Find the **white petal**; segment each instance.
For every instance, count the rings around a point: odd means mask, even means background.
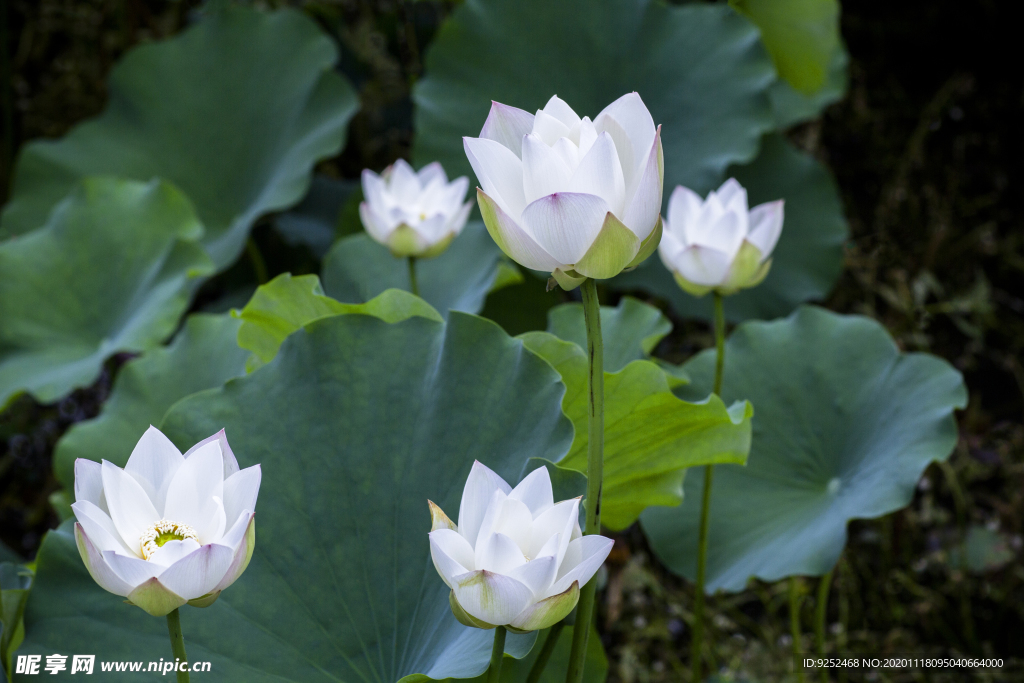
[[[658,251],[662,261],[669,270],[675,270],[674,263],[686,246],[677,236],[678,235],[668,229],[668,224],[666,221],[664,228],[661,242],[659,244]]]
[[[464,138],[464,148],[468,159],[485,193],[496,202],[501,209],[514,220],[518,220],[526,204],[523,181],[523,164],[519,157],[511,152],[508,148],[493,140],[477,138]]]
[[[509,499],[521,501],[525,504],[534,518],[554,505],[553,491],[549,473],[546,467],[541,466],[531,472],[509,493]]]
[[[164,570],[163,566],[152,563],[137,557],[124,555],[115,551],[103,551],[102,556],[109,567],[123,580],[133,588],[158,575]]]
[[[225,430],[223,429],[192,446],[184,455],[186,459],[203,447],[212,442],[217,442],[220,447],[220,451],[223,461],[223,478],[226,479],[235,473],[239,471],[240,468],[227,439]]]
[[[123,580],[106,562],[102,554],[84,530],[81,523],[75,523],[75,530],[76,542],[84,563],[91,576],[98,585],[109,592],[122,596],[127,596],[134,587]]]
[[[626,208],[624,212],[622,222],[642,241],[648,237],[656,225],[661,210],[663,193],[663,154],[659,128],[644,164],[640,168],[635,182],[626,189]]]
[[[378,211],[383,212],[390,208],[385,196],[386,194],[386,185],[384,181],[380,176],[368,169],[363,169],[361,176],[361,182],[364,196],[367,203]]]
[[[556,95],[553,95],[545,105],[543,111],[557,119],[570,129],[575,125],[580,123],[580,118],[571,107]]]
[[[226,521],[223,504],[224,486],[221,451],[219,443],[211,442],[190,455],[176,474],[168,490],[164,518],[177,522],[183,522],[193,527],[202,545],[218,540],[223,534]]]
[[[501,625],[507,624],[527,606],[533,597],[532,591],[524,584],[510,577],[480,570],[453,577],[452,588],[461,607],[473,617],[490,624]]]
[[[560,138],[551,148],[563,162],[570,172],[570,176],[575,173],[580,163],[581,159],[579,148],[568,138]]]
[[[781,234],[784,218],[784,199],[757,205],[749,213],[749,231],[747,239],[762,252],[761,258],[762,262],[767,259],[775,247]]]
[[[581,120],[579,142],[578,146],[580,157],[585,156],[590,150],[592,146],[596,141],[598,136],[598,132],[589,117],[585,117]]]
[[[511,487],[499,476],[480,462],[475,460],[463,491],[457,524],[460,533],[471,545],[475,543],[488,506],[495,492],[500,490],[507,495],[511,491]]]
[[[496,141],[506,147],[521,159],[522,140],[532,129],[534,116],[523,110],[492,101],[492,105],[488,116],[480,133],[479,137]]]
[[[75,476],[74,488],[76,501],[89,501],[106,511],[106,504],[103,492],[103,484],[100,463],[88,459],[78,458],[75,462],[74,470]]]
[[[225,518],[229,523],[234,523],[244,511],[254,512],[261,482],[261,465],[255,465],[235,473],[225,480],[223,487],[223,499]]]
[[[594,195],[560,192],[539,199],[527,206],[523,213],[523,221],[535,237],[539,245],[554,258],[564,264],[574,264],[585,255],[600,231],[609,208],[604,200]]]
[[[91,502],[86,500],[78,500],[71,506],[77,520],[96,547],[101,551],[108,550],[119,550],[126,554],[132,553],[131,549],[125,544],[108,514]]]
[[[433,183],[439,182],[442,184],[447,184],[448,180],[441,164],[435,161],[426,165],[416,173],[420,184],[424,188]]]
[[[730,262],[739,250],[747,233],[747,215],[732,211],[723,214],[716,220],[702,228],[694,246],[708,247],[726,254]]]
[[[672,269],[685,279],[693,284],[705,286],[715,286],[722,283],[731,264],[728,255],[722,252],[708,247],[698,246],[689,246],[675,258]]]
[[[580,498],[559,502],[550,509],[539,516],[534,522],[531,538],[533,545],[525,550],[526,555],[530,557],[538,557],[551,537],[556,534],[560,535],[558,548],[555,555],[557,563],[560,565],[570,541],[573,527],[577,520],[579,510]]]
[[[481,541],[489,537],[495,530],[494,528],[501,515],[504,504],[507,499],[506,493],[500,490],[495,490],[487,506],[485,512],[475,539],[469,539],[475,550],[478,563],[482,548]],[[480,568],[478,564],[476,568]]]
[[[506,497],[502,502],[499,512],[490,530],[507,535],[516,543],[519,548],[528,547],[533,521],[533,515],[528,507],[523,502]]]
[[[230,548],[216,544],[207,544],[187,555],[170,566],[159,575],[160,583],[174,593],[188,600],[200,597],[212,591],[225,575],[231,564],[234,554]]]
[[[531,269],[550,272],[562,265],[543,249],[525,227],[514,220],[490,197],[480,189],[478,199],[488,230],[503,252],[519,264]],[[493,213],[492,220],[487,217],[487,210]]]
[[[558,553],[562,545],[561,541],[562,537],[562,533],[556,533],[548,539],[537,553],[536,557],[531,558],[535,560],[544,557],[552,557],[556,562],[556,567],[558,563],[557,559]]]
[[[132,552],[141,556],[141,535],[161,517],[139,483],[130,475],[108,461],[102,461],[102,474],[105,495],[111,518],[122,539]]]
[[[476,568],[502,574],[507,574],[513,569],[527,563],[524,554],[513,539],[503,533],[492,533],[487,536],[481,538],[475,551]]]
[[[230,527],[216,543],[222,545],[235,549],[241,544],[245,536],[246,530],[254,516],[252,511],[246,510],[235,519]]]
[[[524,137],[522,162],[523,172],[523,185],[527,204],[554,193],[567,190],[572,172],[560,154],[534,134]]]
[[[645,161],[644,153],[652,147],[656,132],[653,118],[637,93],[633,92],[622,96],[605,108],[595,119],[595,126],[599,132],[607,131],[612,134],[624,165],[623,169],[627,185],[638,170],[638,166]],[[618,130],[623,132],[631,145],[626,150],[618,137]],[[631,168],[627,167],[626,163],[630,158],[635,165]],[[612,119],[616,125],[610,124]]]
[[[443,208],[448,215],[460,209],[465,201],[467,191],[469,187],[469,181],[468,177],[462,176],[454,180],[444,189],[440,200]]]
[[[534,119],[532,129],[530,133],[549,146],[554,145],[557,140],[562,137],[569,137],[571,128],[550,114],[542,110],[538,110]]]
[[[747,195],[746,189],[734,178],[730,178],[719,187],[716,193],[723,205],[727,211],[735,211],[741,213],[746,213],[748,208]]]
[[[466,202],[449,218],[445,228],[445,233],[454,233],[457,235],[463,230],[473,206],[472,202]]]
[[[439,529],[428,534],[432,560],[436,570],[450,588],[454,577],[476,569],[473,549],[470,545],[458,532],[448,529]]]
[[[694,226],[699,219],[704,201],[699,195],[688,188],[680,185],[676,187],[669,199],[666,221],[663,227],[665,234],[672,233],[685,244],[694,244],[694,236],[687,232],[688,226]]]
[[[255,528],[254,515],[249,515],[241,533],[241,539],[235,547],[232,562],[224,576],[213,591],[220,591],[233,584],[244,571],[249,563],[255,541]],[[225,539],[232,533],[225,534]],[[217,545],[224,545],[223,540]]]
[[[388,222],[378,215],[367,202],[361,202],[359,206],[359,212],[362,224],[367,233],[378,243],[385,244],[393,228],[386,227]]]
[[[148,559],[148,561],[164,567],[168,567],[187,555],[199,549],[200,547],[199,543],[192,539],[188,538],[183,540],[173,540],[165,542],[163,546],[159,547]]]
[[[547,597],[561,593],[570,587],[574,581],[578,581],[581,588],[592,578],[609,554],[614,544],[613,540],[597,535],[588,535],[577,539],[570,543],[556,580],[542,597]]]
[[[420,181],[412,167],[404,159],[400,159],[392,165],[387,181],[388,188],[394,196],[396,202],[402,205],[408,205],[415,201],[420,193],[421,189]]]
[[[125,466],[124,470],[133,476],[141,485],[158,511],[164,508],[167,488],[175,473],[184,462],[184,458],[181,453],[167,437],[155,427],[150,426],[138,442]]]
[[[617,216],[622,216],[625,208],[626,191],[620,161],[615,148],[615,144],[608,133],[601,133],[587,154],[581,160],[568,185],[568,190],[572,192],[595,195],[604,199],[610,210]]]
[[[545,594],[555,579],[557,566],[555,557],[549,556],[534,559],[510,571],[507,575],[529,587],[535,598]]]

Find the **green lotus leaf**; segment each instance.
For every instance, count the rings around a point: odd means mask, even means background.
[[[57,479],[71,496],[66,502],[73,502],[74,463],[76,459],[107,460],[123,468],[140,437],[150,425],[158,425],[171,405],[192,393],[219,386],[230,378],[243,375],[249,352],[238,347],[236,341],[241,322],[227,315],[193,314],[187,318],[183,328],[168,346],[151,349],[125,364],[118,372],[109,397],[97,418],[74,424],[58,442],[54,454],[54,470]]]
[[[287,243],[294,246],[301,245],[306,246],[318,259],[322,259],[330,249],[341,229],[342,212],[354,197],[360,194],[358,181],[337,179],[324,175],[314,175],[308,192],[301,202],[287,211],[275,215],[272,219],[273,226]]]
[[[953,411],[966,405],[966,391],[960,374],[942,359],[923,353],[901,353],[885,329],[871,318],[842,316],[814,307],[802,307],[787,319],[770,322],[748,322],[736,329],[727,341],[722,396],[727,400],[743,397],[758,406],[752,447],[747,467],[716,467],[711,504],[706,590],[741,590],[751,576],[770,581],[793,575],[822,575],[834,566],[844,548],[848,520],[879,517],[909,504],[922,473],[931,462],[947,458],[958,439]],[[640,519],[655,554],[673,571],[692,579],[695,575],[698,524],[703,472],[694,472],[685,482],[686,497],[678,509],[648,509]],[[712,349],[686,363],[694,383],[679,392],[687,396],[706,394],[711,386],[715,359]]]
[[[0,221],[0,236],[23,234],[42,226],[50,209],[85,175],[106,174],[144,180],[159,176],[179,186],[192,200],[206,229],[203,244],[220,270],[233,262],[243,247],[252,223],[262,214],[289,206],[305,194],[314,162],[338,152],[344,143],[346,125],[358,106],[355,91],[333,68],[338,53],[331,40],[308,18],[293,9],[268,13],[227,5],[208,12],[198,24],[172,39],[135,48],[116,66],[111,76],[109,105],[99,117],[80,124],[59,141],[34,141],[22,149],[14,175],[12,195]]]
[[[84,180],[69,197],[56,206],[43,228],[0,244],[0,402],[1,409],[12,396],[26,391],[42,403],[54,401],[76,388],[92,384],[106,359],[117,352],[140,352],[157,345],[172,334],[187,307],[197,278],[210,274],[214,266],[198,242],[203,230],[187,198],[172,186],[156,180],[146,183],[103,178]]]
[[[843,248],[848,232],[838,191],[829,172],[811,156],[797,151],[778,134],[765,137],[761,155],[752,163],[730,171],[748,190],[751,205],[783,198],[785,202],[785,218],[781,237],[772,255],[772,266],[767,278],[758,286],[728,297],[725,301],[725,313],[728,320],[739,321],[754,318],[770,319],[786,315],[802,302],[824,298],[835,284],[842,270]],[[621,275],[613,281],[614,286],[624,289],[643,289],[668,301],[678,314],[711,320],[712,316],[712,297],[695,298],[682,291],[659,258],[651,258],[632,272]]]
[[[414,86],[413,97],[416,105],[414,157],[418,166],[439,159],[451,176],[472,174],[462,146],[462,136],[478,137],[492,100],[534,113],[555,93],[582,115],[594,117],[607,105],[627,92],[637,91],[662,129],[666,195],[677,183],[705,192],[721,181],[722,172],[732,163],[749,161],[756,155],[761,135],[773,126],[767,91],[776,73],[753,25],[726,6],[698,3],[671,7],[657,0],[607,0],[597,3],[586,0],[479,0],[460,4],[442,26],[425,56],[426,76]]]
[[[420,296],[444,316],[451,309],[475,314],[480,311],[489,292],[520,281],[522,277],[492,241],[482,223],[470,222],[444,253],[435,258],[416,260],[416,275]],[[387,248],[377,243],[365,233],[344,237],[337,242],[325,258],[322,270],[323,286],[328,295],[342,302],[360,303],[368,301],[388,289],[410,290],[410,284],[407,260],[393,257]]]
[[[564,683],[569,663],[573,630],[573,626],[566,626],[558,635],[558,640],[540,677],[536,683]],[[546,629],[538,632],[537,644],[526,657],[519,659],[506,656],[503,662],[500,683],[526,683],[531,669],[540,653],[543,644],[549,636],[551,629]],[[584,663],[584,683],[604,683],[608,672],[608,661],[598,632],[592,628]],[[486,683],[486,674],[475,679],[470,683]]]
[[[643,510],[652,505],[677,506],[682,499],[682,483],[686,468],[705,464],[745,462],[750,445],[752,407],[742,401],[727,409],[718,397],[712,396],[700,403],[689,403],[675,396],[663,371],[650,361],[637,360],[615,373],[605,373],[604,415],[605,419],[604,476],[601,510],[602,524],[616,531],[632,524]],[[528,348],[549,362],[561,375],[567,389],[561,408],[575,425],[575,436],[569,452],[559,465],[586,473],[588,436],[587,356],[579,346],[543,332],[530,332],[519,336]]]
[[[426,499],[456,512],[473,460],[479,460],[511,482],[520,481],[534,456],[558,463],[572,441],[572,426],[559,410],[564,388],[555,370],[488,320],[456,312],[444,323],[417,316],[392,325],[369,315],[339,315],[314,321],[287,338],[274,359],[255,372],[177,402],[163,420],[162,429],[182,448],[224,427],[242,468],[260,462],[264,476],[257,507],[259,538],[247,572],[209,608],[181,610],[187,652],[194,661],[210,661],[218,680],[264,682],[406,681],[479,676],[488,665],[493,633],[460,626],[450,611],[447,588],[430,562],[427,536],[431,524]],[[100,589],[89,577],[67,530],[49,534],[38,555],[38,576],[26,609],[26,639],[20,653],[91,652],[104,659],[149,660],[169,657],[166,625]],[[518,658],[528,653],[536,635],[508,635],[507,652]]]
[[[847,92],[849,56],[841,40],[837,45],[830,60],[825,84],[820,89],[809,95],[796,91],[785,79],[779,79],[772,85],[769,94],[774,115],[776,129],[780,131],[816,118],[830,105],[842,99]]]

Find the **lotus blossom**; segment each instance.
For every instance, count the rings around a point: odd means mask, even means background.
[[[780,237],[784,216],[784,200],[778,200],[761,204],[748,211],[747,191],[734,179],[730,178],[717,191],[713,191],[704,199],[686,187],[678,186],[670,198],[659,254],[666,267],[673,273],[678,284],[686,291],[696,296],[702,296],[711,290],[726,295],[757,285],[767,276],[771,265],[770,256]]]
[[[241,471],[222,431],[196,444],[184,455],[157,429],[151,426],[139,441],[123,469],[107,461],[75,460],[75,534],[79,551],[92,578],[107,591],[124,597],[153,616],[165,615],[186,603],[201,607],[208,606],[243,573],[252,555],[255,539],[254,510],[261,480],[259,464]]]
[[[572,289],[588,278],[608,279],[648,258],[661,238],[660,215],[664,169],[660,131],[637,93],[629,93],[607,106],[594,120],[578,116],[569,105],[554,95],[536,115],[494,101],[479,138],[464,138],[464,149],[481,186],[476,194],[488,232],[506,255],[527,268],[549,272],[564,289]]]
[[[582,535],[578,520],[580,498],[554,503],[552,487],[547,468],[534,469],[514,490],[501,477],[479,462],[475,462],[464,489],[456,526],[437,505],[428,501],[432,519],[429,541],[434,565],[444,582],[451,588],[450,603],[456,618],[465,625],[486,629],[502,626],[521,632],[546,628],[565,617],[577,604],[581,587],[589,581],[607,557],[613,544],[612,540],[596,535]]]
[[[441,164],[437,162],[426,165],[417,173],[405,160],[399,160],[379,175],[367,169],[362,172],[362,183],[365,199],[360,205],[360,217],[367,232],[374,240],[387,247],[395,257],[431,258],[443,252],[464,227],[472,206],[472,202],[464,202],[469,182],[465,176],[449,182]]]

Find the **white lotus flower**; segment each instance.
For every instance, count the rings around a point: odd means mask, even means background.
[[[463,229],[472,206],[471,202],[464,202],[469,182],[466,177],[460,177],[449,183],[442,166],[437,162],[426,165],[417,174],[405,160],[399,160],[379,175],[367,169],[362,172],[362,183],[365,199],[360,205],[360,216],[367,233],[375,240],[388,248],[397,257],[431,258],[440,254]]]
[[[660,215],[663,180],[663,158],[660,132],[638,94],[630,92],[606,107],[592,122],[589,117],[581,118],[556,95],[535,115],[494,101],[479,138],[464,138],[464,149],[482,187],[477,193],[482,216],[494,241],[508,256],[525,267],[551,273],[563,288],[571,289],[587,278],[608,279],[648,258],[661,237]]]
[[[779,200],[758,205],[748,211],[747,191],[734,179],[730,178],[716,191],[712,191],[705,200],[686,187],[678,186],[670,198],[659,254],[666,267],[673,272],[678,285],[697,297],[712,291],[727,295],[759,284],[767,275],[771,265],[770,255],[780,237],[784,216],[784,200]]]
[[[554,503],[551,483],[546,467],[535,469],[513,490],[501,477],[479,462],[475,462],[463,491],[457,527],[435,503],[428,501],[432,518],[432,530],[429,535],[432,559],[439,574],[451,589],[450,604],[457,619],[464,625],[487,629],[502,626],[522,632],[547,628],[566,616],[576,605],[581,587],[595,574],[611,550],[614,541],[597,535],[582,536],[578,521],[580,498]]]
[[[75,532],[78,548],[91,577],[105,590],[124,597],[155,617],[165,615],[186,603],[201,607],[208,606],[243,573],[250,560],[255,543],[254,510],[261,479],[260,465],[240,470],[223,431],[196,444],[184,455],[156,428],[150,427],[135,447],[124,469],[106,461],[75,460]]]

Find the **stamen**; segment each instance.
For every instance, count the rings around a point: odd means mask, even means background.
[[[197,534],[193,528],[187,524],[166,520],[159,520],[146,530],[141,537],[141,550],[143,558],[148,560],[159,548],[169,541],[191,539],[198,542]]]

